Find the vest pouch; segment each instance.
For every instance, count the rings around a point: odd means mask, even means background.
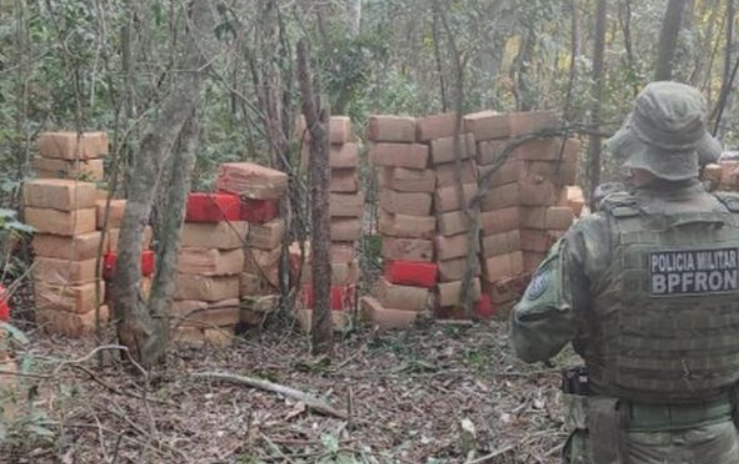
[[[625,425],[623,420],[624,414],[619,408],[620,399],[608,397],[588,397],[587,426],[589,433],[590,454],[593,462],[600,464],[624,464]]]
[[[563,393],[562,398],[564,413],[564,419],[565,431],[570,432],[562,451],[563,462],[567,464],[592,464],[590,457],[588,431],[588,397],[583,395],[567,393]]]
[[[718,228],[722,227],[728,224],[735,224],[735,220],[729,212],[724,214],[714,213],[694,213],[690,214],[686,213],[678,216],[659,216],[651,218],[651,222],[663,230],[675,227],[695,226],[697,225],[710,226]]]
[[[563,408],[565,412],[564,422],[566,430],[570,431],[583,430],[588,430],[588,405],[589,397],[581,395],[571,394],[563,394],[562,396]]]

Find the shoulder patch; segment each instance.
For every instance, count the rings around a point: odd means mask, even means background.
[[[545,293],[548,288],[551,279],[549,270],[545,268],[536,274],[532,279],[527,289],[526,295],[526,299],[531,301],[535,300],[539,298]]]

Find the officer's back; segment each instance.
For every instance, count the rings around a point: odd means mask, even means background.
[[[574,430],[565,450],[567,463],[739,464],[739,442],[733,421],[734,392],[739,376],[739,196],[708,194],[698,180],[698,164],[716,160],[722,148],[705,130],[705,101],[695,89],[675,83],[653,83],[640,94],[623,128],[607,143],[611,152],[631,174],[632,191],[610,192],[600,201],[598,212],[579,221],[553,249],[536,274],[512,317],[512,338],[515,352],[527,362],[551,359],[570,341],[585,361],[585,368],[566,374],[564,384],[569,405],[569,422]]]

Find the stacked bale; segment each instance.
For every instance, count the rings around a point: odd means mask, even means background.
[[[364,193],[360,191],[359,170],[359,144],[352,140],[352,126],[350,118],[343,116],[335,116],[330,119],[329,140],[330,144],[329,157],[330,180],[329,185],[329,206],[331,246],[331,277],[330,304],[332,312],[332,320],[335,328],[346,328],[350,322],[350,312],[356,305],[357,289],[360,273],[356,251],[358,242],[361,237],[365,198]],[[301,281],[304,289],[303,298],[304,308],[298,309],[297,318],[303,330],[310,331],[313,310],[315,305],[310,262],[310,254],[308,250],[304,260],[305,265],[301,273]],[[310,161],[309,142],[303,145],[303,159],[305,163]],[[299,260],[299,252],[295,245],[293,255]],[[298,123],[299,132],[305,121],[301,119]],[[306,251],[311,247],[305,246]]]
[[[229,194],[192,193],[188,198],[186,221],[182,232],[176,279],[175,298],[170,314],[173,328],[173,339],[184,344],[226,346],[231,344],[234,330],[240,319],[240,277],[244,264],[243,247],[247,232],[247,223],[241,220],[241,204],[238,196]]]
[[[717,163],[707,165],[703,170],[702,175],[702,179],[710,190],[731,191],[739,191],[739,161],[733,160],[722,160]]]
[[[241,275],[241,296],[246,305],[242,311],[242,321],[254,325],[262,320],[264,314],[270,312],[276,307],[279,284],[280,261],[283,255],[282,245],[286,233],[284,220],[276,218],[264,223],[250,223],[244,255],[245,257],[243,271]]]
[[[108,152],[109,141],[106,132],[44,132],[39,139],[39,152],[33,163],[39,179],[24,184],[24,201],[26,222],[37,229],[33,242],[36,259],[33,271],[37,312],[37,322],[50,332],[75,337],[80,337],[92,332],[95,327],[98,283],[96,279],[100,274],[96,268],[97,256],[102,236],[96,229],[97,221],[95,184],[83,180],[98,181],[103,179],[103,158]],[[100,322],[104,326],[109,318],[108,306],[102,306],[99,312]]]
[[[63,179],[39,179],[25,183],[23,192],[26,222],[38,231],[32,242],[36,257],[33,273],[35,288],[36,314],[37,322],[48,331],[74,337],[80,337],[92,332],[95,328],[97,300],[97,281],[96,258],[102,235],[96,231],[95,184]],[[101,324],[106,324],[109,317],[108,307],[102,306],[99,312]]]
[[[585,212],[585,204],[584,193],[581,187],[575,186],[568,186],[566,189],[566,194],[568,205],[572,210],[576,217],[581,217]]]
[[[108,154],[109,139],[106,132],[46,132],[41,135],[39,142],[39,153],[33,160],[32,164],[38,178],[51,178],[68,179],[92,182],[102,181],[104,176],[104,167],[103,156]]]
[[[220,192],[237,196],[241,203],[240,219],[244,221],[245,242],[242,246],[243,264],[238,277],[239,293],[242,300],[240,316],[242,322],[253,325],[260,323],[264,315],[275,308],[279,284],[279,267],[283,252],[282,242],[286,232],[284,221],[278,218],[279,202],[284,196],[288,187],[288,175],[282,172],[253,163],[228,163],[221,165],[216,186]]]
[[[414,322],[418,314],[428,308],[437,279],[437,267],[434,261],[434,240],[436,236],[436,220],[433,214],[433,195],[436,189],[436,179],[434,171],[429,168],[429,145],[417,143],[415,118],[387,116],[372,116],[369,121],[368,138],[373,144],[370,151],[370,161],[379,171],[380,190],[379,215],[379,231],[382,237],[382,252],[386,264],[385,275],[380,279],[377,290],[377,298],[365,297],[362,301],[364,315],[374,324],[384,328],[407,327]]]
[[[439,270],[439,281],[437,289],[436,316],[440,318],[456,318],[464,317],[460,309],[463,302],[461,290],[464,274],[469,264],[468,256],[473,248],[469,236],[470,225],[469,215],[475,213],[469,209],[470,200],[478,193],[477,175],[475,166],[476,148],[475,134],[466,132],[462,127],[457,141],[454,136],[457,119],[457,113],[448,113],[419,119],[417,123],[417,137],[420,142],[428,143],[430,147],[430,161],[435,174],[434,210],[438,223],[438,233],[436,239],[436,258]],[[481,301],[482,295],[479,276],[480,272],[477,260],[472,263],[474,275],[471,288],[473,302],[477,303]]]
[[[486,284],[486,292],[497,307],[505,308],[517,299],[529,274],[536,269],[550,248],[575,219],[569,204],[566,186],[574,184],[577,176],[577,159],[579,144],[574,140],[564,140],[556,138],[541,139],[529,142],[516,148],[502,165],[498,166],[503,150],[514,138],[545,129],[555,129],[559,123],[556,113],[547,111],[502,114],[487,111],[468,115],[465,119],[465,128],[475,135],[478,142],[478,175],[490,177],[490,190],[483,199],[481,222],[481,254]],[[495,170],[491,177],[490,170]]]

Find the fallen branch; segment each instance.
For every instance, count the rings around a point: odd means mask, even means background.
[[[302,402],[309,408],[324,415],[338,418],[344,420],[348,420],[348,415],[345,413],[336,409],[325,402],[307,393],[289,387],[263,380],[223,373],[205,372],[192,374],[192,377],[209,379],[232,383],[249,387],[285,396],[294,400]]]
[[[510,452],[514,450],[518,445],[511,445],[484,456],[477,459],[471,460],[466,462],[466,464],[488,464],[494,459]]]

